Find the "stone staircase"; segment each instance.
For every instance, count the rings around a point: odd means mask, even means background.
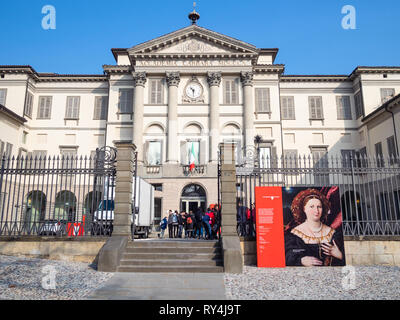
[[[219,241],[176,239],[155,240],[151,239],[145,240],[137,240],[128,243],[119,265],[117,272],[159,272],[163,273],[170,272],[213,273],[219,273],[224,271],[220,245]]]

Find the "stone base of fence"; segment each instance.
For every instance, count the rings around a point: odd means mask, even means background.
[[[10,237],[0,239],[0,255],[34,258],[68,261],[91,263],[97,263],[97,257],[100,250],[109,238],[95,238],[91,237],[77,238],[70,238],[36,237],[26,238]]]
[[[375,265],[384,266],[400,266],[400,238],[395,240],[384,240],[384,238],[380,237],[382,239],[367,239],[359,240],[351,239],[345,240],[345,246],[346,264],[356,266],[371,266]],[[241,250],[242,252],[244,265],[257,265],[257,248],[256,241],[243,238],[240,238]]]

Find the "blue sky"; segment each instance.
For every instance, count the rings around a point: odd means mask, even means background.
[[[263,0],[232,1],[210,0],[197,0],[197,10],[202,15],[198,24],[203,27],[238,39],[252,44],[260,48],[280,48],[275,63],[286,64],[285,74],[350,74],[356,66],[400,65],[400,43],[399,39],[400,23],[398,17],[400,10],[400,0],[382,0],[378,1],[362,0],[302,0],[271,1]],[[188,14],[193,8],[193,0],[138,1],[134,0],[1,0],[0,5],[0,36],[2,43],[0,54],[0,65],[30,65],[40,72],[50,72],[74,74],[102,74],[102,64],[115,64],[110,48],[127,48],[189,25]],[[56,9],[56,30],[42,30],[42,7],[46,5],[53,5]],[[341,23],[344,16],[341,12],[343,5],[353,5],[356,9],[356,30],[344,30]]]

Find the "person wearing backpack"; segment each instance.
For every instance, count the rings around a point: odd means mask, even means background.
[[[178,234],[179,224],[178,218],[178,214],[176,210],[174,213],[173,211],[172,218],[173,235],[173,238],[177,238]]]
[[[204,230],[204,237],[202,237],[209,240],[212,239],[211,229],[210,222],[210,216],[208,211],[207,213],[203,215],[202,219]],[[206,235],[207,233],[207,237]]]
[[[160,223],[161,231],[160,235],[159,233],[159,238],[163,238],[164,236],[165,229],[167,228],[168,221],[166,217],[164,217]]]
[[[186,224],[185,228],[186,236],[185,238],[192,238],[193,228],[194,223],[193,218],[190,214],[187,214],[186,220]]]
[[[182,236],[184,225],[184,212],[181,212],[181,213],[177,215],[178,219],[178,238],[182,238]]]

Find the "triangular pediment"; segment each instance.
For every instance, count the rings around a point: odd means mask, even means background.
[[[257,54],[258,50],[255,46],[204,28],[202,28],[196,25],[190,26],[157,38],[138,45],[127,50],[130,55],[157,54],[169,55],[182,54]]]

